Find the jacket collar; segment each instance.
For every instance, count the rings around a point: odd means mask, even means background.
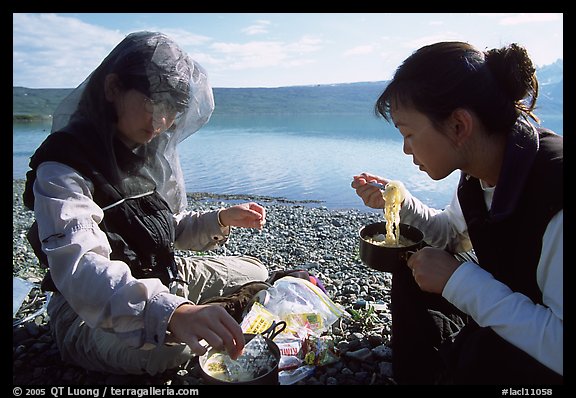
[[[495,221],[501,220],[507,217],[513,212],[517,205],[539,149],[539,136],[535,127],[530,123],[523,119],[519,119],[515,125],[508,139],[501,171],[494,195],[490,211],[490,218]]]

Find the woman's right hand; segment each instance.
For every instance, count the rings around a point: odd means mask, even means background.
[[[378,188],[368,184],[368,182],[377,182],[385,185],[390,181],[381,177],[367,173],[361,173],[361,174],[353,176],[353,180],[351,186],[355,189],[357,194],[363,201],[366,206],[376,209],[383,209],[385,205],[382,195],[382,191]]]
[[[245,344],[243,332],[240,326],[223,307],[214,305],[201,305],[183,304],[175,310],[170,320],[168,328],[176,340],[187,344],[190,348],[192,352],[198,355],[203,355],[208,349],[201,345],[200,342],[203,338],[210,347],[217,349],[225,348],[231,358],[235,359],[241,354]]]

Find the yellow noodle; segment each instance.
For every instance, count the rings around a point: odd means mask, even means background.
[[[382,195],[385,202],[384,215],[386,223],[386,233],[384,241],[384,245],[398,246],[400,238],[400,216],[399,214],[403,197],[403,193],[401,183],[396,181],[389,181],[382,193]]]

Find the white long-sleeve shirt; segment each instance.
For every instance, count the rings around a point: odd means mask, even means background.
[[[563,375],[563,209],[550,220],[543,237],[542,249],[537,268],[537,283],[542,293],[544,305],[536,304],[525,295],[513,291],[475,263],[466,262],[459,266],[448,281],[442,293],[445,298],[463,312],[469,314],[481,327],[490,327],[505,340],[524,351],[551,369]],[[454,194],[451,204],[443,210],[431,209],[407,192],[400,216],[402,223],[413,225],[423,232],[427,243],[436,247],[446,248],[454,252],[470,250],[472,248],[468,235],[466,223],[456,194]],[[494,188],[483,188],[486,205],[490,208]]]
[[[105,214],[92,199],[92,183],[70,167],[56,162],[44,162],[37,169],[37,177],[33,187],[35,199],[34,210],[44,251],[47,255],[52,279],[62,295],[77,314],[91,327],[99,327],[115,333],[130,346],[147,348],[164,343],[168,323],[173,311],[188,300],[170,293],[167,287],[157,278],[135,279],[126,263],[110,259],[111,248],[106,235],[98,226]],[[218,221],[218,210],[201,213],[187,211],[174,215],[176,234],[175,248],[179,249],[208,250],[224,242],[230,233],[230,227],[221,228]]]

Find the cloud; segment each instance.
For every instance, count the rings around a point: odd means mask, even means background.
[[[257,20],[255,24],[249,26],[241,30],[244,33],[248,35],[253,35],[269,33],[268,32],[267,26],[271,24],[271,22],[267,20]]]
[[[46,82],[50,82],[50,87],[57,87],[68,88],[80,84],[111,50],[125,35],[117,31],[112,31],[87,24],[75,18],[63,17],[53,14],[13,14],[13,70],[18,72],[14,80],[14,85],[22,85],[28,87],[46,87]]]
[[[441,26],[445,24],[444,21],[440,20],[432,20],[427,24],[430,26]]]
[[[280,41],[252,41],[245,43],[227,43],[221,42],[213,43],[210,47],[217,53],[212,60],[220,66],[232,69],[251,69],[268,67],[273,66],[293,66],[313,63],[313,60],[301,57],[306,54],[310,54],[318,51],[321,47],[321,40],[311,37],[304,37],[292,43],[287,43]]]
[[[13,14],[13,55],[14,85],[43,88],[47,87],[46,82],[49,82],[49,87],[57,87],[68,88],[77,86],[96,68],[109,53],[129,32],[108,29],[87,23],[73,17],[50,14]],[[197,50],[202,45],[209,43],[214,39],[207,36],[195,34],[180,28],[172,28],[162,29],[148,25],[147,30],[164,32],[178,42],[182,47]]]
[[[198,46],[204,45],[213,41],[213,38],[207,36],[191,33],[190,31],[180,28],[175,29],[173,28],[158,28],[153,30],[162,32],[171,38],[183,48],[186,49],[186,47],[190,48],[194,48]]]
[[[131,29],[159,30],[174,38],[186,51],[215,77],[214,83],[231,87],[249,84],[272,86],[300,84],[300,82],[353,81],[360,79],[377,80],[383,78],[416,49],[433,42],[448,40],[463,40],[482,48],[492,48],[514,40],[522,40],[536,63],[544,65],[561,58],[563,14],[514,14],[510,13],[472,14],[387,14],[364,16],[360,24],[348,15],[344,24],[336,14],[314,14],[314,24],[298,16],[297,29],[289,21],[270,16],[260,17],[248,14],[242,17],[244,29],[220,26],[222,16],[215,14],[206,18],[199,15],[161,14],[115,14],[110,20],[103,14],[40,14],[13,14],[13,84],[32,88],[61,87],[74,87],[82,82],[87,76]],[[402,29],[410,24],[412,29]],[[304,32],[314,32],[305,37]]]
[[[291,53],[310,53],[318,51],[322,48],[322,40],[318,38],[311,36],[303,36],[302,38],[295,42],[286,45],[286,50]]]
[[[500,19],[499,23],[502,25],[513,25],[533,23],[543,22],[562,21],[562,14],[544,13],[521,13],[513,16],[508,16]]]
[[[415,50],[420,48],[426,45],[432,44],[438,42],[445,41],[460,40],[461,36],[457,33],[449,31],[444,31],[442,32],[438,32],[432,35],[428,35],[415,38],[410,40],[406,40],[403,47],[409,49]]]
[[[343,54],[345,57],[359,55],[364,55],[374,53],[375,49],[373,45],[367,44],[368,45],[363,45],[357,46],[346,51]]]

